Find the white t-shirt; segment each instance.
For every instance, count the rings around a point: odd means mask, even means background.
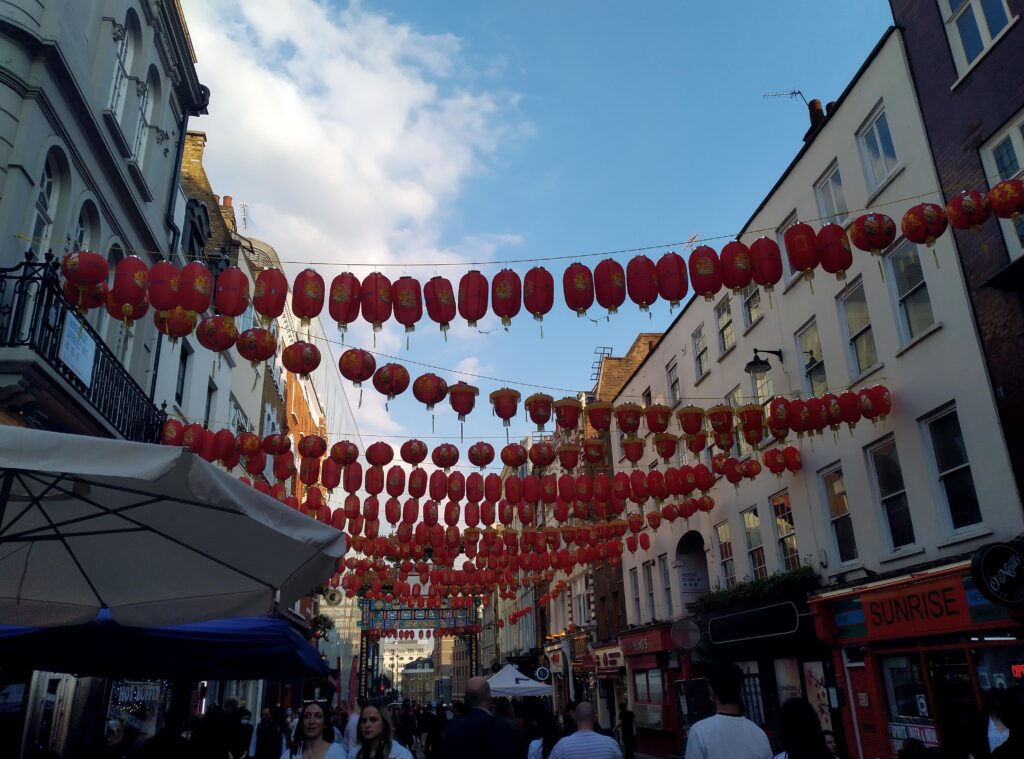
[[[341,745],[337,743],[331,743],[327,751],[324,756],[324,759],[346,759],[345,751]],[[286,748],[282,754],[280,759],[301,759],[302,755],[302,750],[300,746],[299,752],[293,754]]]
[[[767,736],[756,724],[742,716],[717,714],[711,717],[699,721],[690,729],[687,740],[685,759],[772,759],[773,755]]]
[[[391,745],[391,749],[388,755],[389,759],[413,759],[413,755],[403,746],[393,739]],[[347,759],[357,759],[361,747],[357,744],[349,750]]]

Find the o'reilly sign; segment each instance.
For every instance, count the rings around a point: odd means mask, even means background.
[[[977,588],[992,603],[1008,607],[1024,606],[1024,544],[1020,540],[1006,543],[992,543],[984,546],[976,551],[972,559],[972,577]]]

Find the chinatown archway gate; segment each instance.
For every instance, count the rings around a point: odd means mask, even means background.
[[[412,607],[393,601],[364,599],[359,600],[360,618],[357,624],[361,631],[360,636],[358,671],[358,697],[365,699],[379,696],[372,690],[382,673],[380,644],[382,639],[413,639],[417,632],[432,631],[428,633],[431,637],[454,637],[457,645],[467,645],[470,677],[480,675],[479,642],[477,633],[479,616],[479,601],[469,608],[453,608],[446,602],[439,608],[424,608]]]

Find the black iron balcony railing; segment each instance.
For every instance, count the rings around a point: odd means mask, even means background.
[[[25,262],[10,268],[0,268],[0,348],[27,347],[35,353],[78,393],[81,399],[125,439],[141,442],[156,442],[166,414],[154,405],[95,329],[84,319],[77,315],[74,308],[63,296],[58,274],[59,264],[50,252],[40,261],[28,252]]]

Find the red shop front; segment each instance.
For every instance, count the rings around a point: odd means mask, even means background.
[[[677,752],[681,742],[676,711],[672,705],[673,682],[683,676],[679,654],[671,639],[669,623],[659,623],[624,633],[620,639],[627,669],[627,685],[632,710],[635,714],[637,731],[637,752],[666,757]]]
[[[893,757],[907,739],[916,738],[929,747],[941,747],[955,757],[978,752],[973,745],[986,691],[1024,684],[1024,629],[1010,618],[1006,609],[989,602],[975,587],[967,561],[894,578],[821,594],[809,600],[819,637],[832,647],[838,688],[844,695],[842,713],[849,742],[847,752],[850,757]]]

